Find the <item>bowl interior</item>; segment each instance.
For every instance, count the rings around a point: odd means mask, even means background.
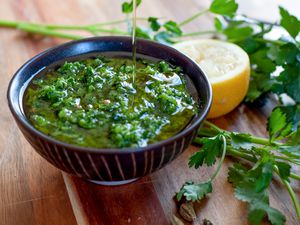
[[[38,74],[46,68],[60,65],[66,61],[72,61],[101,55],[115,57],[130,57],[132,54],[132,45],[130,37],[98,37],[85,39],[78,41],[70,42],[48,50],[36,56],[23,65],[15,74],[10,83],[8,91],[8,102],[15,119],[31,131],[44,138],[51,139],[61,145],[71,146],[70,145],[53,139],[37,130],[30,124],[25,115],[23,108],[23,94],[31,80]],[[180,66],[187,77],[187,90],[199,104],[200,108],[200,112],[196,115],[185,129],[176,136],[188,129],[193,129],[200,124],[207,114],[210,107],[212,94],[210,85],[206,77],[196,63],[181,53],[171,47],[147,40],[139,39],[137,42],[137,57],[151,60],[152,61],[164,60],[173,65]],[[88,149],[90,148],[76,146],[77,149]],[[155,145],[161,143],[159,142],[147,146]],[[161,142],[170,141],[169,139]],[[122,151],[127,150],[122,148]]]

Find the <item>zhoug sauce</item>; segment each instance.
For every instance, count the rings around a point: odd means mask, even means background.
[[[145,60],[137,60],[134,85],[132,82],[133,70],[132,60],[125,58],[118,58],[98,57],[72,62],[66,62],[60,67],[53,69],[46,69],[42,76],[37,75],[30,83],[24,94],[24,110],[27,117],[38,130],[60,141],[80,146],[105,148],[142,147],[155,142],[169,138],[184,129],[198,111],[197,104],[186,90],[186,80],[180,69],[169,64],[164,61],[156,62]]]

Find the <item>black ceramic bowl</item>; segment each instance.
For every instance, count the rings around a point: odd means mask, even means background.
[[[30,80],[40,71],[44,68],[60,61],[64,61],[84,57],[88,54],[94,55],[107,54],[112,54],[122,56],[131,54],[132,46],[130,37],[117,37],[99,37],[80,40],[67,43],[48,50],[36,56],[23,65],[16,73],[12,79],[8,88],[7,96],[10,109],[20,129],[28,141],[40,155],[53,165],[62,170],[80,177],[103,184],[120,184],[129,182],[135,179],[151,173],[161,168],[173,160],[185,150],[190,144],[195,136],[197,131],[208,112],[211,104],[212,94],[210,85],[204,74],[195,62],[176,50],[165,45],[142,39],[137,41],[137,49],[138,57],[151,57],[158,60],[164,60],[176,66],[180,66],[190,79],[191,83],[188,90],[199,104],[200,108],[200,113],[196,115],[187,127],[182,131],[176,135],[166,140],[140,148],[108,149],[101,149],[81,147],[61,142],[50,137],[40,132],[31,125],[25,115],[22,106],[23,94]]]

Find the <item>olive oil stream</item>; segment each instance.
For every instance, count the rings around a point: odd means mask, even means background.
[[[132,84],[134,88],[135,86],[136,68],[136,10],[137,6],[136,4],[136,0],[133,0],[133,4],[132,21],[132,55],[133,65]],[[134,104],[135,98],[135,94],[133,94],[131,106],[135,105]]]
[[[132,22],[132,50],[133,66],[133,86],[135,82],[136,70],[136,8],[137,8],[136,4],[136,0],[133,0],[133,5]]]

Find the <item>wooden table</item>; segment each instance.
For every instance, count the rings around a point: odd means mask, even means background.
[[[25,140],[16,126],[7,106],[6,93],[8,83],[14,72],[27,60],[38,53],[65,40],[32,37],[14,30],[0,29],[0,154],[0,225],[121,225],[125,224],[142,225],[168,225],[170,216],[175,212],[175,205],[172,199],[174,194],[186,180],[202,181],[207,178],[214,168],[201,168],[197,170],[187,169],[187,159],[197,148],[191,147],[172,163],[161,170],[132,184],[119,187],[108,187],[98,186],[62,173],[40,157]],[[120,11],[120,0],[12,0],[0,0],[0,18],[11,20],[21,20],[51,23],[78,24],[86,24],[122,18]],[[246,212],[247,206],[233,198],[233,188],[226,182],[227,172],[226,166],[232,163],[232,159],[228,159],[220,175],[214,183],[214,191],[208,199],[197,205],[197,212],[199,219],[208,218],[216,225],[242,225],[247,224]],[[213,121],[225,129],[244,131],[259,135],[266,135],[265,128],[266,118],[273,106],[270,101],[262,110],[255,109],[242,105],[233,112],[226,116]],[[210,4],[208,0],[145,0],[138,12],[139,16],[161,16],[179,21],[185,18],[198,10],[205,8]],[[295,14],[300,15],[299,3],[293,0],[279,1],[265,0],[241,1],[241,9],[243,13],[248,13],[254,17],[272,20],[277,17],[276,4],[281,3],[291,10]],[[271,187],[271,204],[280,210],[286,215],[288,225],[297,225],[294,209],[288,195],[282,186],[275,181]],[[209,28],[212,24],[211,16],[205,16],[185,29],[190,31]],[[300,198],[299,183],[295,183],[296,190]]]

